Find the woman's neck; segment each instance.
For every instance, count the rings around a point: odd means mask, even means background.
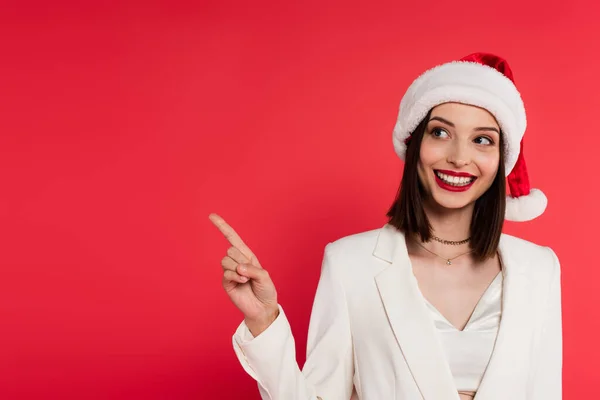
[[[424,205],[424,209],[432,229],[432,234],[443,240],[454,241],[461,241],[470,237],[470,227],[474,206],[472,205],[459,209],[447,209],[435,204],[426,203]],[[407,246],[409,254],[414,255],[419,255],[434,259],[439,262],[438,258],[455,258],[468,252],[470,248],[470,242],[463,243],[459,245],[451,245],[432,240],[426,243],[422,243],[419,235],[412,235],[407,241]]]
[[[445,240],[456,241],[460,241],[470,237],[470,229],[474,206],[473,204],[460,209],[451,209],[443,208],[438,205],[432,205],[427,202],[424,206],[425,212],[431,226],[433,235]]]

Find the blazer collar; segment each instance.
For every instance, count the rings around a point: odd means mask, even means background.
[[[380,230],[373,256],[388,262],[389,266],[379,273],[375,278],[377,287],[392,329],[414,379],[425,400],[458,400],[459,398],[452,374],[434,324],[418,286],[408,254],[404,235],[391,225],[387,224]],[[525,376],[514,363],[523,361],[515,352],[528,353],[527,330],[532,326],[531,319],[532,314],[528,275],[523,273],[526,269],[510,250],[511,246],[505,235],[502,235],[499,247],[504,276],[502,305],[503,309],[498,335],[491,359],[475,399],[518,398],[518,394],[511,395],[510,390],[521,392],[525,389],[520,385],[506,385],[507,379]]]

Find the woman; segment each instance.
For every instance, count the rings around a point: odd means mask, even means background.
[[[225,221],[213,213],[210,218],[232,244],[222,262],[224,288],[245,317],[233,338],[234,349],[246,371],[257,381],[263,399],[327,400],[357,398],[371,400],[399,399],[454,400],[561,399],[562,345],[560,266],[553,250],[501,233],[504,219],[529,220],[542,214],[547,202],[540,190],[530,189],[522,151],[522,139],[526,125],[525,110],[507,63],[496,55],[477,53],[427,71],[413,82],[402,99],[393,138],[396,153],[406,162],[399,194],[388,212],[389,222],[382,228],[345,237],[327,245],[309,326],[307,360],[301,372],[296,362],[294,340],[282,307],[278,305],[275,287],[253,253]],[[505,176],[507,175],[512,196],[506,197]]]

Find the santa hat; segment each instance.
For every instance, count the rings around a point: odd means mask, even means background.
[[[514,82],[512,71],[505,60],[495,55],[484,53],[474,53],[459,60],[437,66],[425,72],[412,83],[401,100],[398,118],[393,133],[393,140],[395,151],[401,159],[405,159],[406,148],[410,135],[433,107],[446,102],[457,102],[477,106],[485,109],[495,117],[502,131],[505,144],[505,169],[511,196],[507,196],[506,219],[513,221],[526,221],[536,218],[544,212],[547,204],[547,198],[540,190],[530,188],[528,175],[523,153],[523,137],[526,127],[526,115],[523,102]]]

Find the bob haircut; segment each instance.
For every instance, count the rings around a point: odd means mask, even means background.
[[[401,231],[406,235],[413,234],[418,234],[423,242],[431,241],[432,229],[424,210],[423,203],[427,196],[418,176],[418,167],[421,143],[431,114],[431,109],[411,135],[407,145],[404,169],[401,183],[394,201],[386,215],[389,219],[388,223]],[[506,202],[506,188],[504,158],[504,147],[503,132],[500,136],[500,156],[499,167],[495,178],[489,189],[476,200],[470,227],[470,247],[473,251],[472,256],[478,262],[494,256],[497,251],[504,221]]]

